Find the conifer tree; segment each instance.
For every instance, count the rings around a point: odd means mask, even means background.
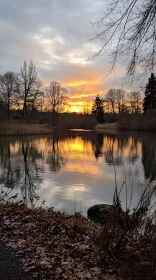
[[[104,113],[103,104],[104,100],[97,95],[94,101],[92,108],[92,114],[96,115],[97,122],[100,123],[104,123]]]
[[[151,73],[151,77],[150,77],[148,82],[146,86],[145,93],[144,101],[143,102],[143,106],[144,114],[148,113],[152,113],[156,111],[156,78],[153,73]]]

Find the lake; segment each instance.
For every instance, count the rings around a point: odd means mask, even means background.
[[[23,199],[30,206],[41,206],[43,201],[45,206],[52,206],[56,210],[66,211],[73,214],[76,211],[81,211],[86,217],[87,209],[91,206],[101,203],[107,203],[112,204],[115,184],[117,184],[119,192],[122,186],[120,197],[123,208],[130,207],[131,209],[136,206],[143,191],[148,182],[155,184],[156,174],[156,147],[155,134],[144,132],[137,133],[119,132],[97,133],[94,131],[69,130],[64,135],[28,136],[18,138],[14,137],[0,137],[0,189],[10,192],[9,197],[18,193],[17,200]]]

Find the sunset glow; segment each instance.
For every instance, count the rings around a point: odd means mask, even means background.
[[[87,40],[95,36],[96,30],[90,23],[94,21],[99,15],[103,6],[102,1],[84,0],[78,1],[68,0],[73,4],[65,5],[66,1],[49,1],[49,5],[43,5],[35,1],[31,2],[31,9],[29,10],[26,2],[14,0],[14,3],[6,1],[2,1],[1,6],[1,32],[4,36],[1,46],[1,64],[2,72],[11,71],[19,73],[24,60],[28,62],[32,59],[36,67],[38,76],[44,86],[48,86],[50,82],[55,81],[59,82],[68,92],[69,101],[65,111],[79,113],[83,113],[85,102],[91,109],[91,104],[98,93],[102,98],[111,87],[120,87],[121,78],[123,75],[123,67],[118,65],[115,71],[108,76],[110,59],[109,55],[93,59],[89,59],[99,50],[100,44]],[[9,11],[16,9],[16,13],[13,13],[11,21]],[[65,15],[67,14],[72,24],[69,24]],[[22,11],[22,18],[18,18],[16,14],[21,14]],[[27,27],[24,23],[28,22]],[[108,75],[107,79],[104,78]]]
[[[88,102],[78,101],[80,102],[69,101],[69,103],[67,107],[67,111],[69,112],[82,113],[91,113],[92,103],[93,102]]]

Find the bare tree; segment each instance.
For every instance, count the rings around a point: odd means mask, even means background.
[[[125,101],[124,99],[125,97],[125,91],[121,89],[117,89],[116,92],[116,101],[118,109],[118,113],[120,114],[122,110],[122,109],[125,104],[124,105]]]
[[[116,89],[110,89],[107,93],[105,99],[105,100],[111,104],[113,114],[115,114],[115,110],[116,98]]]
[[[33,110],[36,104],[40,101],[42,96],[43,96],[43,92],[41,88],[41,84],[42,85],[39,79],[38,78],[36,68],[32,60],[31,60],[28,66],[26,61],[25,60],[22,67],[21,68],[21,72],[18,78],[18,93],[20,98],[17,102],[20,108],[21,106],[22,108],[22,117],[24,120],[24,116],[28,122],[28,112],[29,110]]]
[[[68,97],[67,96],[67,91],[66,89],[62,87],[60,83],[56,81],[52,81],[49,86],[48,85],[47,90],[48,106],[49,109],[52,113],[52,117],[53,125],[54,125],[56,120],[58,117],[59,113],[63,112],[63,111],[65,108],[67,101]]]
[[[128,95],[128,100],[129,98],[128,102],[130,103],[131,112],[132,114],[135,113],[141,113],[142,111],[142,100],[140,92],[130,92]]]
[[[0,76],[0,93],[2,97],[4,103],[7,109],[8,120],[9,118],[10,120],[10,110],[13,104],[13,101],[14,95],[17,89],[16,85],[17,79],[17,75],[15,73],[11,72],[7,72],[1,75]]]
[[[113,69],[119,56],[125,59],[125,64],[127,67],[127,74],[131,76],[135,73],[135,70],[137,70],[137,66],[139,66],[139,72],[143,72],[145,74],[149,72],[155,72],[156,68],[156,1],[154,0],[111,0],[107,2],[104,12],[102,14],[101,18],[94,23],[96,26],[101,28],[100,32],[96,34],[96,36],[90,41],[99,39],[102,44],[98,52],[95,53],[93,57],[95,57],[103,54],[103,52],[109,49],[113,49],[112,54],[112,65],[111,69]]]

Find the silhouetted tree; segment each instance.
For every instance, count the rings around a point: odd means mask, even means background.
[[[56,123],[56,119],[58,116],[58,114],[62,112],[65,108],[67,101],[68,97],[67,96],[67,91],[66,89],[62,87],[60,83],[56,81],[54,81],[50,83],[50,84],[47,88],[48,107],[52,114],[52,121],[54,126]]]
[[[18,93],[19,95],[17,99],[18,106],[21,107],[22,105],[22,117],[24,120],[24,116],[28,122],[28,111],[29,111],[31,107],[32,109],[33,110],[37,102],[41,101],[41,97],[43,96],[43,92],[41,88],[41,83],[38,78],[37,73],[37,71],[35,65],[34,66],[32,59],[29,64],[28,66],[26,61],[25,60],[22,67],[21,68],[21,72],[18,78]]]
[[[115,110],[116,98],[116,90],[115,89],[111,89],[107,92],[106,97],[107,98],[105,98],[107,102],[109,102],[112,108],[112,113],[115,114]]]
[[[140,92],[130,92],[128,95],[128,101],[130,104],[131,113],[133,114],[136,113],[134,114],[138,113],[141,113],[142,109],[142,100]]]
[[[146,86],[145,93],[144,101],[143,102],[143,106],[144,114],[147,113],[152,113],[156,111],[156,78],[153,73],[152,73]]]
[[[6,107],[4,102],[1,96],[0,98],[0,121],[3,121],[6,117],[7,112],[6,111]]]
[[[17,75],[15,73],[11,72],[7,72],[1,75],[0,76],[0,93],[2,97],[4,103],[7,109],[7,114],[9,120],[10,118],[10,110],[13,104],[14,93],[15,94],[17,90]]]
[[[116,100],[118,112],[119,115],[122,111],[123,107],[125,104],[124,105],[125,101],[125,91],[121,89],[117,89],[116,92]]]
[[[103,104],[104,100],[97,95],[93,103],[92,110],[92,114],[96,115],[97,122],[100,123],[104,123],[104,111]]]
[[[115,111],[119,113],[117,114],[120,114],[122,110],[122,108],[124,104],[125,100],[124,101],[125,95],[125,91],[121,89],[113,89],[115,88],[108,90],[107,94],[106,95],[105,100],[110,106],[112,110],[112,112],[115,116]]]

